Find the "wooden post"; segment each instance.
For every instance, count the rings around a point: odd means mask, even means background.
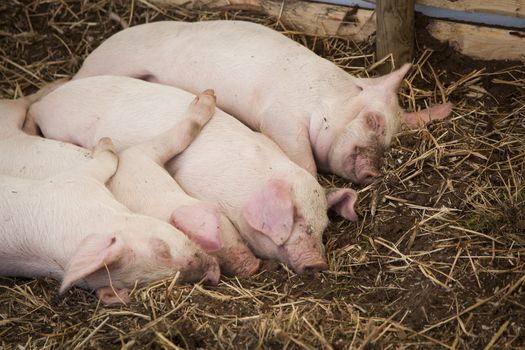
[[[412,60],[414,43],[414,33],[415,29],[414,20],[414,12],[415,0],[377,0],[376,5],[376,21],[377,25],[376,36],[376,58],[378,61],[392,53],[395,64],[397,69],[403,64]],[[379,71],[384,74],[390,72],[391,64],[384,64],[379,67]]]

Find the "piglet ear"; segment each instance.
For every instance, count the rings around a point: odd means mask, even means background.
[[[387,86],[397,91],[402,83],[405,76],[408,72],[412,66],[412,64],[410,63],[406,63],[398,69],[382,77],[384,80]]]
[[[362,78],[357,80],[355,83],[363,89],[379,89],[383,91],[397,91],[402,83],[405,76],[413,65],[410,63],[405,63],[402,67],[388,74],[379,77],[373,78]]]
[[[449,102],[448,103],[442,104],[437,105],[417,112],[410,112],[412,113],[404,112],[404,123],[410,128],[415,129],[424,126],[434,120],[444,119],[451,113],[453,104]]]
[[[327,190],[326,197],[327,195],[328,208],[335,211],[342,217],[348,220],[353,221],[358,221],[358,216],[355,210],[355,205],[357,198],[357,194],[354,190],[346,188],[335,188]]]
[[[189,238],[196,243],[207,252],[214,252],[222,249],[223,245],[221,238],[220,219],[220,213],[216,206],[209,203],[201,202],[196,204],[179,207],[172,212],[171,219],[171,224],[184,233]]]
[[[294,207],[292,199],[292,186],[283,180],[271,179],[257,191],[243,208],[242,212],[245,219],[252,228],[268,236],[276,245],[282,245],[289,237],[293,227],[294,211]]]
[[[80,280],[113,263],[119,261],[124,251],[124,244],[121,238],[114,234],[92,234],[85,238],[80,244],[64,274],[64,277],[60,289],[60,293],[62,293],[71,287]]]

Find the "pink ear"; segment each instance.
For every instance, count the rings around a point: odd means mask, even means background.
[[[71,287],[80,280],[102,268],[111,264],[119,260],[124,249],[124,245],[121,238],[114,234],[92,234],[85,238],[80,244],[77,250],[71,260],[64,274],[64,277],[60,289],[60,293],[62,293]]]
[[[404,117],[404,121],[407,126],[414,129],[420,127],[422,127],[434,120],[438,120],[446,117],[451,114],[453,104],[449,102],[444,104],[440,104],[417,112],[410,112],[412,113],[405,112]]]
[[[412,66],[412,64],[410,63],[405,63],[403,66],[396,70],[384,76],[385,81],[388,86],[397,91],[402,83],[405,76],[408,72]]]
[[[369,112],[365,115],[366,121],[366,126],[376,134],[379,136],[384,136],[385,132],[385,126],[384,115],[380,113],[374,112]]]
[[[355,81],[362,89],[369,88],[378,89],[379,86],[384,92],[385,90],[392,91],[397,91],[403,80],[405,76],[413,65],[409,63],[405,63],[402,67],[388,74],[379,77],[373,78],[361,78]]]
[[[354,208],[357,198],[357,194],[354,190],[346,188],[335,188],[327,191],[327,200],[329,209],[333,210],[341,216],[346,219],[352,221],[358,221],[358,216]]]
[[[272,179],[260,188],[245,206],[243,209],[243,216],[251,227],[260,232],[267,235],[272,241],[278,245],[282,245],[289,237],[293,228],[294,212],[294,206],[292,200],[292,186],[283,180]]]
[[[179,207],[172,212],[171,219],[171,224],[184,233],[189,238],[200,246],[207,252],[213,252],[222,249],[223,245],[221,240],[220,219],[220,213],[216,206],[209,203],[201,202],[197,204],[184,206]]]

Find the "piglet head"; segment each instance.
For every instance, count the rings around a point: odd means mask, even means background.
[[[206,283],[214,285],[218,283],[220,276],[220,269],[217,259],[204,251],[193,242],[186,237],[183,233],[168,226],[170,229],[163,232],[157,232],[148,238],[149,242],[149,247],[145,253],[147,263],[153,261],[155,266],[151,270],[151,274],[158,270],[162,275],[153,279],[156,280],[175,275],[175,273],[180,272],[179,281],[187,283],[197,282],[202,280]]]
[[[348,124],[343,132],[336,138],[330,153],[328,155],[328,163],[330,171],[340,176],[348,179],[357,184],[370,184],[380,173],[381,161],[385,151],[390,143],[392,135],[386,135],[388,131],[385,114],[374,111],[362,111],[355,120]]]
[[[440,104],[415,112],[410,113],[403,111],[399,104],[397,94],[404,77],[411,68],[411,64],[406,64],[397,70],[378,78],[352,79],[350,89],[352,96],[344,98],[336,98],[330,113],[336,117],[331,120],[325,119],[325,124],[321,123],[320,133],[313,136],[314,149],[320,169],[337,174],[358,184],[369,184],[379,175],[380,164],[385,150],[389,148],[391,141],[403,124],[411,128],[421,127],[433,121],[445,118],[451,113],[453,105],[449,103]]]
[[[232,276],[247,277],[256,273],[259,268],[260,262],[253,254],[242,240],[237,230],[227,217],[220,212],[216,205],[205,202],[197,202],[199,203],[177,207],[171,215],[171,223],[188,237],[206,252],[218,258],[222,272]]]
[[[180,282],[190,282],[202,280],[215,284],[219,281],[220,272],[216,259],[199,250],[194,244],[178,231],[166,224],[152,220],[148,226],[150,231],[140,230],[139,234],[131,231],[90,235],[84,239],[71,259],[65,271],[60,289],[61,293],[76,284],[85,286],[95,290],[104,303],[126,302],[128,290],[136,284],[143,284],[176,275],[180,271]]]
[[[335,103],[332,112],[335,116],[325,127],[323,131],[324,135],[318,138],[326,144],[330,144],[322,158],[321,168],[337,174],[358,184],[369,184],[380,174],[380,167],[384,152],[390,145],[391,141],[400,128],[403,112],[398,102],[397,93],[400,84],[411,65],[406,65],[398,70],[379,78],[369,79],[352,79],[352,85],[356,94]]]
[[[271,179],[264,184],[252,197],[244,207],[242,213],[244,218],[252,230],[251,234],[246,238],[252,248],[259,256],[278,259],[288,264],[296,272],[300,274],[319,272],[327,268],[322,241],[322,234],[328,222],[326,212],[321,212],[321,217],[309,222],[300,208],[295,202],[292,186],[286,181],[278,179]],[[323,190],[319,190],[319,198],[325,198],[321,194]],[[323,210],[326,211],[326,202]],[[311,203],[305,203],[306,207]]]

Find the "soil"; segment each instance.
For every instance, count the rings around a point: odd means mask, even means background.
[[[100,306],[92,293],[76,288],[59,297],[58,282],[48,279],[0,278],[0,348],[59,348],[207,348],[290,348],[369,349],[420,348],[481,349],[494,339],[494,348],[516,349],[525,348],[525,293],[524,280],[525,226],[525,68],[522,62],[482,61],[466,57],[432,38],[425,29],[428,18],[416,15],[416,38],[417,58],[428,48],[434,52],[409,83],[417,89],[416,106],[441,102],[432,68],[445,88],[458,85],[445,96],[456,105],[453,117],[419,130],[401,132],[383,161],[383,175],[370,186],[354,186],[333,175],[321,175],[318,180],[327,187],[333,184],[358,189],[360,219],[357,223],[347,222],[331,214],[331,222],[324,237],[330,270],[313,276],[298,276],[277,262],[264,262],[260,273],[248,279],[224,278],[218,286],[177,286],[168,294],[169,280],[136,290],[129,305],[114,307]],[[107,17],[110,10],[127,20],[133,11],[132,25],[160,20],[246,19],[281,29],[272,19],[247,11],[212,13],[176,8],[160,12],[145,3],[134,2],[135,7],[111,1],[58,1],[35,2],[10,0],[0,5],[0,94],[4,99],[30,93],[46,82],[74,74],[85,57],[102,41],[121,28]],[[357,43],[341,38],[320,39],[294,34],[293,38],[325,58],[335,60],[352,74],[364,74],[371,61],[373,42]],[[402,106],[412,108],[406,83],[400,92]],[[473,72],[480,72],[478,78],[460,83],[462,78]]]
[[[505,103],[524,95],[515,86],[503,84],[498,84],[494,83],[494,76],[489,73],[494,72],[507,72],[503,74],[497,74],[504,78],[508,78],[511,73],[512,67],[523,68],[523,63],[519,61],[505,60],[479,60],[463,55],[459,54],[447,43],[443,43],[432,37],[426,29],[430,19],[418,12],[415,18],[416,32],[416,47],[419,52],[424,51],[427,47],[440,54],[435,54],[430,57],[431,66],[438,68],[438,74],[442,83],[448,85],[455,81],[460,77],[477,70],[482,70],[488,74],[482,77],[477,84],[483,87],[488,93],[482,101],[483,105],[490,107],[494,106],[505,107]],[[458,102],[462,96],[458,94],[458,96],[452,95],[451,102]],[[422,81],[418,80],[417,85],[422,84]],[[508,105],[509,109],[513,107]],[[475,101],[470,100],[471,103]]]

